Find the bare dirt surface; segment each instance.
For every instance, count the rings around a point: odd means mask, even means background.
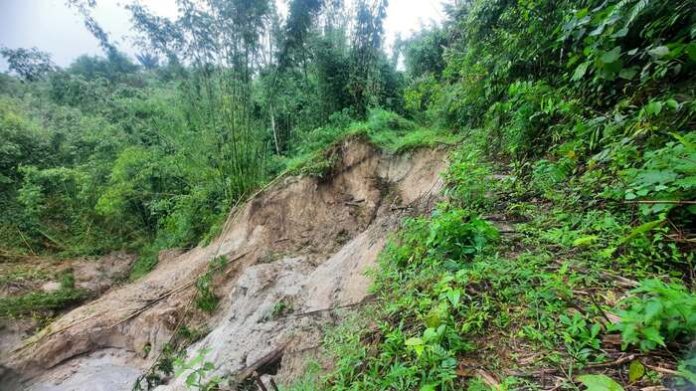
[[[432,206],[442,185],[439,175],[446,165],[446,149],[420,150],[397,156],[383,154],[360,140],[345,141],[335,152],[339,159],[333,174],[326,179],[287,177],[275,182],[232,214],[220,236],[211,244],[184,252],[164,252],[157,268],[147,276],[133,283],[109,291],[100,298],[70,312],[15,350],[3,361],[6,377],[15,379],[11,389],[66,390],[130,389],[138,376],[151,366],[176,329],[185,321],[205,325],[210,332],[187,350],[191,358],[207,348],[206,360],[216,363],[215,375],[232,377],[251,368],[270,354],[281,351],[273,374],[281,381],[290,381],[302,371],[305,358],[320,343],[324,312],[334,308],[359,303],[367,297],[370,280],[364,274],[367,268],[374,265],[388,235],[405,215],[427,212]],[[218,256],[225,256],[231,261],[216,278],[216,293],[222,299],[215,314],[208,318],[191,306],[197,278],[208,270],[210,261]],[[182,375],[161,389],[184,389]]]

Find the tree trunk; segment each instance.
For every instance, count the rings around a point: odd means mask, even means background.
[[[280,155],[280,148],[277,131],[275,118],[274,107],[272,103],[270,106],[270,118],[274,141],[275,146],[276,154]]]

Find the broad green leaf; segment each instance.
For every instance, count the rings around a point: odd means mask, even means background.
[[[432,341],[436,339],[438,334],[436,330],[433,328],[428,328],[424,331],[423,336],[423,340],[426,341]]]
[[[620,38],[625,37],[628,33],[629,32],[628,28],[624,28],[626,27],[623,28],[619,30],[615,33],[613,35],[614,38]]]
[[[660,345],[661,346],[665,346],[665,342],[664,339],[660,333],[656,328],[652,327],[649,327],[642,330],[642,331],[644,335],[647,339]]]
[[[688,56],[691,60],[696,62],[696,43],[691,43],[687,46],[686,51]]]
[[[458,305],[460,300],[461,294],[461,290],[457,289],[447,292],[447,298],[452,305],[455,309]]]
[[[662,102],[657,101],[653,101],[649,103],[644,107],[644,109],[645,113],[651,115],[657,115],[661,113],[663,105]]]
[[[653,185],[670,183],[677,179],[678,179],[679,175],[671,170],[651,170],[642,172],[636,177],[635,182],[640,184],[644,186],[649,185]]]
[[[577,81],[582,79],[585,75],[589,66],[592,63],[588,62],[583,62],[585,63],[582,63],[577,67],[571,80],[573,81]]]
[[[665,219],[657,219],[659,220],[652,221],[641,225],[641,226],[637,227],[631,231],[628,235],[621,239],[618,243],[620,245],[624,244],[628,242],[637,236],[642,235],[663,224]]]
[[[590,236],[586,236],[578,238],[573,241],[573,246],[576,247],[588,246],[593,244],[597,242],[599,239],[599,237],[595,235],[588,235]]]
[[[414,346],[423,345],[424,343],[422,339],[417,337],[413,337],[406,340],[405,343],[406,346]]]
[[[621,48],[622,47],[618,46],[613,49],[604,53],[603,54],[600,59],[603,63],[608,64],[610,64],[616,62],[619,58],[621,54]]]
[[[405,345],[412,348],[415,352],[417,356],[421,356],[424,350],[424,343],[422,339],[420,338],[410,338],[405,341]]]
[[[630,363],[629,368],[629,374],[628,372],[629,382],[631,382],[632,383],[640,379],[644,376],[645,372],[645,368],[639,360],[634,360]]]
[[[577,378],[581,383],[587,387],[587,391],[624,391],[623,387],[615,381],[609,377],[605,375],[582,375]]]
[[[665,103],[665,105],[669,108],[673,110],[678,110],[679,108],[679,104],[675,99],[669,98]]]
[[[596,36],[601,35],[604,30],[605,26],[604,24],[600,24],[595,30],[592,31],[587,35],[592,36]]]
[[[649,54],[654,57],[659,59],[660,58],[664,57],[670,53],[670,49],[666,46],[659,46],[649,50]]]
[[[196,385],[198,376],[196,372],[192,372],[194,373],[189,374],[186,379],[186,384],[188,387],[192,387]]]
[[[429,311],[424,320],[427,327],[436,328],[442,323],[442,320],[440,311],[438,308],[434,308],[430,311]]]
[[[635,76],[637,74],[637,70],[634,66],[630,68],[625,68],[620,71],[619,76],[621,78],[627,80],[632,80]]]

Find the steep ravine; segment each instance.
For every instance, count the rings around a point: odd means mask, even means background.
[[[206,360],[217,364],[213,375],[228,376],[245,370],[271,352],[284,351],[277,358],[281,368],[275,370],[278,381],[290,381],[301,371],[306,354],[319,344],[327,310],[361,302],[368,296],[369,280],[363,272],[375,262],[388,234],[405,215],[423,213],[431,208],[442,185],[439,174],[446,165],[446,149],[423,149],[399,155],[386,154],[359,140],[347,140],[335,150],[339,158],[333,174],[326,178],[286,177],[266,189],[232,214],[220,236],[209,245],[181,253],[174,251],[164,253],[156,270],[136,282],[111,290],[100,298],[68,313],[9,355],[3,354],[2,364],[5,369],[4,389],[57,390],[125,390],[131,388],[136,378],[150,367],[176,328],[185,320],[204,325],[210,332],[187,350],[190,358],[207,348]],[[226,256],[231,262],[216,278],[217,295],[222,298],[217,310],[210,318],[190,306],[195,293],[195,282],[216,256]],[[183,389],[183,377],[171,381],[164,389]],[[291,310],[271,317],[280,301]]]

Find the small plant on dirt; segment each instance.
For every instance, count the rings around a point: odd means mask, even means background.
[[[453,209],[444,211],[436,211],[431,223],[430,234],[425,244],[433,255],[446,259],[459,260],[469,258],[482,251],[484,247],[498,238],[498,232],[489,222],[471,216],[470,212],[460,209]]]
[[[596,323],[591,326],[589,326],[583,316],[576,312],[572,317],[565,315],[560,315],[560,321],[566,327],[562,334],[565,345],[568,352],[572,357],[581,362],[586,362],[592,353],[596,351],[600,348],[600,341],[598,337],[602,327]]]
[[[174,361],[175,372],[176,378],[186,374],[185,384],[189,390],[202,391],[209,391],[217,389],[221,381],[219,377],[215,376],[208,379],[208,374],[215,369],[215,365],[211,362],[204,361],[206,355],[210,349],[202,349],[193,359],[186,361],[185,359],[179,358]]]
[[[282,299],[274,304],[271,315],[271,319],[275,319],[289,313],[293,311],[292,303],[284,299]]]
[[[214,312],[218,305],[219,299],[214,292],[214,281],[213,281],[215,273],[223,269],[227,264],[227,258],[223,256],[221,257],[217,257],[211,261],[207,272],[196,281],[196,287],[197,291],[196,302],[197,307],[203,311],[210,313]]]
[[[151,370],[139,377],[136,381],[133,387],[133,391],[151,390],[162,384],[165,379],[175,374],[175,363],[182,360],[186,353],[186,347],[200,340],[207,332],[205,329],[191,328],[185,324],[182,324],[171,340],[164,345]],[[149,343],[146,347],[146,354],[151,353],[152,346]]]

